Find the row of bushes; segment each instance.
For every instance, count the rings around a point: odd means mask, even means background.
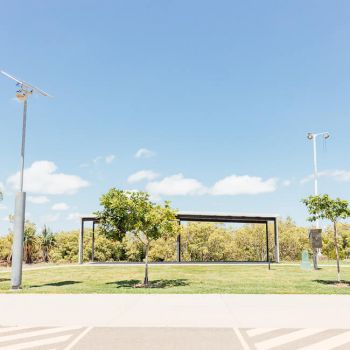
[[[266,260],[266,241],[264,225],[245,225],[235,230],[224,225],[207,223],[191,223],[183,227],[181,238],[182,261],[261,261]],[[64,263],[77,262],[79,231],[61,232],[52,234],[47,230],[37,235],[34,224],[26,223],[24,259],[26,263],[45,261],[57,263]],[[94,256],[96,261],[142,261],[144,257],[143,246],[131,235],[126,235],[122,241],[115,241],[107,238],[97,232],[95,238],[95,251]],[[290,218],[279,221],[279,232],[280,254],[282,260],[289,261],[299,260],[302,250],[309,250],[308,229],[296,225]],[[176,257],[176,237],[163,237],[152,243],[150,250],[150,261],[174,261]],[[339,246],[341,259],[350,259],[350,225],[343,224],[339,226]],[[12,233],[0,238],[0,262],[9,264],[11,260]],[[323,235],[323,246],[322,253],[326,258],[334,259],[335,255],[332,231],[327,229]],[[91,258],[91,244],[92,232],[87,229],[84,241],[84,260],[88,262]],[[272,259],[274,248],[273,235],[270,235],[270,256]]]

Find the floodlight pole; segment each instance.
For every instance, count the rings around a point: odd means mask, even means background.
[[[314,135],[312,139],[313,143],[313,153],[314,171],[314,193],[316,197],[318,194],[318,180],[317,161],[317,156],[316,137],[318,136]],[[316,226],[318,229],[319,225],[319,220],[317,220],[316,222]]]
[[[317,196],[318,194],[318,180],[317,159],[317,145],[316,141],[317,137],[322,135],[325,139],[329,138],[330,134],[327,132],[324,132],[320,133],[308,133],[307,137],[310,141],[311,139],[313,143],[313,150],[314,180],[314,195]],[[314,269],[318,269],[318,254],[319,250],[318,249],[314,249],[313,256],[313,261]],[[316,228],[319,228],[319,221],[317,218],[316,223]]]
[[[22,133],[21,158],[20,177],[20,185],[19,192],[16,193],[14,223],[14,233],[12,249],[12,263],[11,286],[12,289],[17,289],[21,288],[22,278],[23,244],[24,240],[25,210],[26,194],[23,190],[24,164],[25,148],[26,130],[27,108],[27,100],[29,96],[35,92],[43,96],[52,97],[47,93],[26,82],[20,80],[0,69],[1,74],[14,81],[19,88],[16,94],[17,99],[21,102],[24,102],[23,110]]]
[[[42,96],[53,97],[44,91],[39,89],[36,87],[7,73],[0,69],[1,74],[14,81],[19,88],[16,94],[17,99],[21,102],[23,102],[23,111],[22,134],[21,163],[19,190],[16,194],[15,210],[14,231],[12,249],[12,262],[11,285],[12,290],[21,288],[22,280],[22,268],[23,252],[24,230],[26,199],[26,194],[23,190],[24,159],[26,137],[28,96],[35,92]]]
[[[21,288],[22,280],[22,272],[23,250],[24,232],[25,218],[25,214],[26,194],[23,190],[24,166],[25,147],[26,131],[27,109],[27,96],[25,96],[24,104],[23,109],[22,132],[21,158],[20,179],[20,191],[16,193],[15,205],[14,226],[13,248],[12,251],[12,265],[11,284],[11,288],[15,290]]]
[[[25,146],[26,134],[26,130],[27,110],[27,99],[25,99],[24,104],[23,112],[22,131],[22,136],[21,155],[21,162],[20,181],[20,192],[23,192],[23,188],[24,166]]]

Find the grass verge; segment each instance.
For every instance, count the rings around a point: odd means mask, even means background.
[[[150,267],[150,279],[152,283],[151,288],[137,288],[143,278],[143,265],[127,266],[120,265],[100,266],[86,266],[56,267],[24,271],[23,276],[23,289],[18,293],[126,293],[130,294],[147,293],[183,293],[188,294],[193,293],[208,294],[212,293],[239,294],[350,294],[350,269],[345,267],[342,271],[342,284],[338,285],[335,281],[336,271],[334,267],[324,267],[317,271],[309,271],[301,270],[299,266],[293,266],[273,265],[270,271],[264,266],[231,265],[191,266],[182,265],[178,266],[160,265],[154,265]],[[9,293],[10,283],[10,272],[1,272],[0,277],[0,293]]]

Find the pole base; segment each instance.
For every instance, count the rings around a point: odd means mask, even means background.
[[[22,289],[22,287],[21,286],[15,287],[12,286],[9,290],[11,292],[15,292],[23,290]]]
[[[23,250],[24,233],[25,217],[25,210],[26,192],[18,192],[16,195],[15,207],[14,228],[13,243],[12,250],[11,283],[12,288],[17,290],[21,286],[22,280],[22,272]]]

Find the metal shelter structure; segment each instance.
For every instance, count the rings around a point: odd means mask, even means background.
[[[207,213],[183,212],[177,213],[177,219],[180,225],[183,222],[204,222],[227,223],[259,224],[265,224],[266,240],[266,248],[267,254],[266,262],[269,263],[271,262],[269,251],[269,223],[273,223],[274,247],[274,262],[280,263],[279,244],[277,215],[238,214],[228,213]],[[95,231],[95,226],[99,223],[99,219],[95,216],[85,216],[81,218],[81,223],[79,241],[79,264],[83,264],[83,247],[85,223],[88,222],[92,222],[92,247],[91,262],[94,262]],[[181,235],[178,235],[176,243],[176,262],[181,263]]]

